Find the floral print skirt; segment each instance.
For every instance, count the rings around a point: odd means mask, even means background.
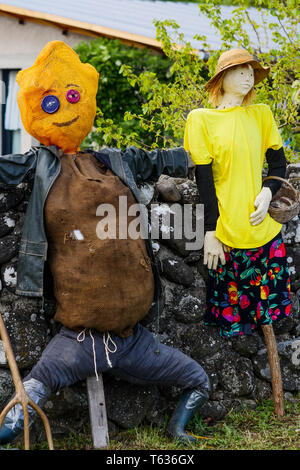
[[[291,308],[291,299],[289,271],[287,265],[286,254],[281,231],[272,240],[260,247],[249,249],[229,248],[229,252],[225,252],[226,264],[222,266],[220,259],[216,270],[210,268],[206,289],[205,325],[217,325],[220,336],[227,338],[234,336],[246,334],[252,334],[253,329],[259,324],[269,324],[288,316]]]

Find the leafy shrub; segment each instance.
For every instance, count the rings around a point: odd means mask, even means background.
[[[99,57],[99,46],[90,45],[90,51],[85,58],[99,70],[107,70],[107,76],[114,78],[105,88],[100,85],[99,100],[100,111],[96,120],[98,144],[121,147],[132,145],[154,148],[159,147],[169,147],[181,145],[185,126],[186,117],[190,110],[199,107],[210,107],[204,85],[208,78],[213,75],[219,55],[224,51],[234,47],[245,48],[264,65],[271,65],[271,73],[265,80],[256,86],[256,97],[254,102],[269,103],[282,134],[283,140],[288,143],[286,154],[288,161],[294,161],[298,159],[296,149],[299,145],[299,89],[300,79],[299,56],[299,40],[297,36],[299,10],[297,0],[251,0],[261,16],[261,27],[251,19],[249,8],[249,0],[240,0],[234,9],[229,19],[223,18],[221,9],[222,0],[205,0],[198,4],[201,13],[205,15],[211,26],[221,38],[221,47],[216,52],[207,42],[205,35],[197,35],[193,38],[199,41],[199,48],[195,51],[180,31],[180,26],[173,21],[154,21],[156,28],[156,39],[161,42],[165,57],[154,57],[152,53],[148,56],[144,50],[127,56],[117,44],[111,55],[107,52]],[[266,52],[263,45],[266,32],[276,45]],[[251,26],[259,43],[255,47],[251,42],[247,27]],[[209,52],[209,58],[205,62],[199,55],[199,51]],[[114,72],[109,70],[110,64],[104,66],[102,57],[111,62]],[[116,69],[112,64],[118,59],[122,64]],[[275,19],[272,23],[265,21],[268,14]],[[79,51],[82,58],[82,49],[88,47],[82,45]]]

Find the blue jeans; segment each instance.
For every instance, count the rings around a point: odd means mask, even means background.
[[[155,384],[160,385],[173,385],[184,388],[193,388],[199,386],[209,389],[209,380],[204,370],[197,362],[176,349],[162,344],[157,344],[155,336],[141,325],[137,323],[131,336],[124,338],[111,334],[108,344],[110,351],[105,346],[102,333],[92,329],[90,336],[88,329],[84,334],[79,334],[65,327],[52,339],[45,349],[40,359],[26,379],[33,377],[49,387],[50,391],[55,392],[62,388],[73,384],[95,374],[95,369],[100,373],[110,370],[116,375],[130,382],[147,385]]]

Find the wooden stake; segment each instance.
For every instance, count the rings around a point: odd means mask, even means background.
[[[276,340],[272,324],[262,325],[262,330],[264,334],[268,356],[271,374],[271,378],[273,394],[275,414],[279,417],[283,417],[285,413],[284,409],[283,394],[282,380],[281,375],[280,365],[278,353]]]
[[[99,374],[97,382],[96,377],[87,377],[87,387],[89,406],[90,418],[93,442],[94,448],[100,449],[109,446],[109,439],[107,419],[107,415],[106,411],[104,390],[103,383],[102,374]]]
[[[9,410],[18,403],[22,405],[24,420],[24,444],[25,450],[30,450],[29,431],[29,426],[28,403],[40,415],[43,421],[47,437],[49,449],[53,451],[53,444],[50,426],[47,418],[43,411],[33,402],[27,394],[22,381],[10,342],[4,322],[0,312],[0,333],[9,366],[11,371],[16,393],[14,398],[9,402],[0,415],[0,429],[4,419]]]

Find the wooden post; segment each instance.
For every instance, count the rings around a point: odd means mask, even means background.
[[[106,411],[104,390],[103,383],[102,374],[99,374],[98,379],[98,382],[95,376],[87,378],[87,389],[89,406],[90,420],[91,424],[92,436],[94,448],[100,449],[109,446],[109,439],[107,419],[107,415]]]
[[[262,325],[262,329],[264,334],[268,356],[271,374],[272,388],[273,392],[274,406],[275,413],[278,417],[282,417],[285,413],[284,408],[283,395],[283,391],[281,374],[279,358],[278,353],[276,340],[272,324]]]

